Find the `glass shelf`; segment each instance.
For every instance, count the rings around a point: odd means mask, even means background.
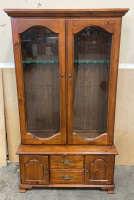
[[[59,63],[59,61],[47,61],[35,60],[32,60],[28,61],[21,61],[24,63],[28,63],[26,64],[33,63],[45,63],[43,64],[51,63],[49,64]]]
[[[75,60],[74,63],[78,63],[82,64],[80,63],[86,64],[90,63],[95,64],[101,64],[110,63],[110,61],[108,60],[99,60],[101,61],[97,60],[98,61],[90,60]],[[45,61],[37,60],[39,61],[33,60],[29,60],[31,61],[21,61],[24,63],[28,63],[26,64],[33,63],[42,63],[46,64],[51,63],[49,64],[59,63],[59,61],[55,60],[57,61]]]

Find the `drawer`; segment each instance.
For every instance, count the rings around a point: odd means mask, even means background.
[[[83,169],[84,167],[84,156],[68,156],[62,155],[60,156],[50,156],[50,169]]]
[[[74,170],[76,171],[72,170],[50,170],[50,184],[74,184],[72,183],[77,184],[85,183],[84,182],[84,169],[82,170]]]

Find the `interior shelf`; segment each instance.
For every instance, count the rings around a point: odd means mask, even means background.
[[[80,63],[86,64],[90,63],[95,64],[101,64],[110,63],[110,61],[108,60],[95,60],[97,61],[91,60],[75,60],[74,63],[78,63],[82,64]],[[60,62],[56,60],[54,61],[50,61],[36,60],[24,61],[23,59],[23,63],[29,64],[30,63],[42,63],[47,64],[48,63],[53,64],[58,63]]]

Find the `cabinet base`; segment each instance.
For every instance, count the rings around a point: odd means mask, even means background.
[[[108,192],[108,194],[114,194],[114,190],[115,186],[114,184],[110,185],[92,185],[76,184],[56,184],[40,185],[35,185],[21,184],[20,182],[19,186],[20,190],[20,193],[25,193],[26,191],[26,189],[32,189],[34,187],[47,187],[45,188],[49,187],[53,188],[51,187],[61,187],[61,188],[63,187],[70,188],[68,187],[73,188],[71,187],[78,188],[84,188],[82,187],[89,188],[101,188],[103,190],[107,190]]]

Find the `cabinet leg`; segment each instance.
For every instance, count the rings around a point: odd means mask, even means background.
[[[114,194],[114,189],[108,189],[108,194]]]
[[[23,193],[27,192],[26,191],[26,189],[31,189],[33,187],[23,184],[20,183],[19,185],[20,191],[18,192]]]
[[[103,190],[107,190],[108,192],[108,194],[114,194],[114,187],[110,188],[104,187],[100,188]]]
[[[20,189],[19,193],[20,192],[21,193],[25,193],[26,191],[26,189]]]

